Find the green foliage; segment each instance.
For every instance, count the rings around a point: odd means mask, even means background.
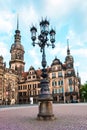
[[[87,101],[87,83],[85,83],[85,84],[81,86],[80,91],[81,99],[84,99],[82,100]]]

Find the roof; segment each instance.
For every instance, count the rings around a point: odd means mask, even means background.
[[[55,58],[52,63],[51,66],[61,64],[60,60],[56,57]]]
[[[30,66],[29,70],[35,70],[33,66]]]
[[[11,51],[17,49],[23,50],[24,52],[24,48],[22,44],[18,43],[14,43],[13,45],[12,43],[11,50]]]
[[[29,72],[23,72],[22,74],[22,78],[23,76],[26,80],[28,73]]]

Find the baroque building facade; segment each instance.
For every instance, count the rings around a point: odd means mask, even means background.
[[[0,104],[18,104],[33,103],[37,103],[38,101],[38,96],[40,92],[40,81],[42,77],[41,76],[41,69],[35,70],[35,69],[32,65],[26,73],[24,69],[25,68],[24,55],[25,52],[24,49],[23,45],[21,43],[21,37],[18,22],[17,20],[17,28],[15,32],[14,38],[14,42],[11,46],[10,52],[11,54],[11,59],[9,63],[9,68],[6,68],[6,64],[3,60],[3,58],[4,57],[0,56]],[[50,93],[52,94],[53,98],[53,102],[59,102],[57,103],[66,102],[73,102],[71,101],[80,99],[79,94],[79,90],[81,82],[81,80],[79,76],[79,73],[76,74],[74,67],[74,59],[70,52],[68,41],[67,42],[67,54],[65,58],[65,62],[63,64],[56,56],[52,62],[51,66],[46,68],[47,69],[49,84]]]

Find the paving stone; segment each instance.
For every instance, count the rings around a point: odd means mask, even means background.
[[[13,107],[5,108],[5,107],[0,108],[0,130],[87,130],[87,104],[83,104],[79,103],[77,104],[53,104],[53,112],[56,118],[55,120],[51,121],[38,121],[37,118],[38,110],[38,106],[36,105],[29,106],[29,105]]]

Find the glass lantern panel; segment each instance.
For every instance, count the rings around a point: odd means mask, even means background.
[[[44,30],[45,28],[45,32],[46,30],[48,33],[49,29],[49,27],[46,23]]]
[[[44,30],[44,28],[41,24],[40,27],[41,32],[45,31]]]
[[[50,38],[51,40],[56,38],[55,37],[54,35],[50,35]]]
[[[32,36],[36,36],[36,31],[33,30],[32,32]]]

